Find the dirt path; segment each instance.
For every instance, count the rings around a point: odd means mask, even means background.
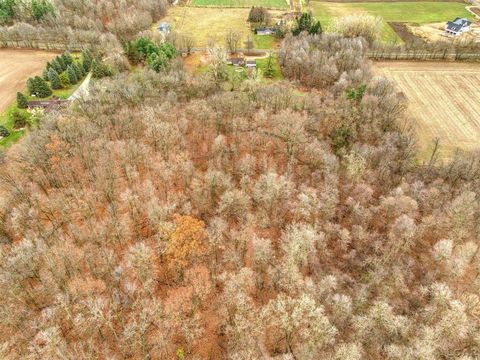
[[[74,100],[79,98],[88,96],[89,92],[89,90],[88,90],[92,74],[90,72],[86,77],[82,83],[68,99],[69,100]]]
[[[0,112],[2,112],[15,100],[17,91],[23,91],[26,87],[26,80],[33,75],[41,75],[44,67],[48,61],[54,58],[57,54],[53,52],[49,52],[34,50],[0,49]]]

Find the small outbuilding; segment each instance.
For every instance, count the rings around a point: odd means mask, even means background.
[[[245,64],[246,67],[249,68],[256,68],[256,60],[247,60]]]
[[[245,59],[240,57],[232,57],[227,59],[227,64],[229,64],[235,66],[244,66],[245,64]]]
[[[446,26],[445,27],[445,31],[447,34],[457,36],[469,31],[470,29],[471,21],[470,21],[465,18],[460,18],[456,17],[455,20],[447,22]]]
[[[276,32],[277,31],[273,28],[264,27],[262,28],[256,28],[255,30],[255,34],[258,35],[274,35]]]
[[[157,28],[159,32],[165,33],[169,33],[171,29],[170,25],[169,24],[165,22],[161,22]]]

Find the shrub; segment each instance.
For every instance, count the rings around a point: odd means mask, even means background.
[[[28,101],[26,97],[23,93],[19,92],[17,92],[17,107],[20,109],[26,109],[28,106]]]
[[[27,124],[28,116],[23,112],[16,110],[14,111],[13,111],[11,117],[12,115],[13,128],[16,129],[24,128]]]
[[[334,27],[335,31],[348,38],[362,37],[370,44],[377,40],[383,25],[382,17],[373,16],[366,14],[356,14],[354,15],[350,15],[338,18],[334,23]]]
[[[6,137],[10,135],[10,132],[2,125],[0,125],[0,137]]]
[[[266,8],[262,7],[252,7],[249,13],[248,20],[248,22],[255,23],[260,23],[265,24],[269,23],[271,18],[270,14]]]

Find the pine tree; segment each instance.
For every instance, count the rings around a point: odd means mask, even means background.
[[[61,84],[63,88],[67,88],[71,86],[71,84],[69,80],[68,76],[66,72],[62,72],[59,76],[60,76]]]
[[[273,65],[273,58],[271,53],[270,52],[268,59],[268,60],[264,74],[266,78],[272,78],[274,75],[275,71]]]
[[[87,49],[82,51],[82,65],[85,73],[89,72],[91,70],[92,62],[92,57],[91,52]]]
[[[66,73],[67,73],[69,81],[72,84],[76,84],[78,81],[78,79],[75,71],[72,66],[68,66]]]
[[[20,109],[26,109],[28,106],[28,101],[26,97],[23,93],[19,92],[17,92],[17,107]]]
[[[67,50],[62,56],[63,61],[64,61],[67,66],[72,64],[73,63],[73,59],[71,55]]]
[[[49,79],[48,77],[49,69],[47,66],[43,71],[42,76],[44,80],[48,81]]]
[[[48,79],[50,82],[51,88],[54,89],[60,89],[62,86],[60,78],[58,74],[55,70],[56,69],[51,68],[48,73]]]
[[[47,82],[42,78],[38,76],[37,75],[34,79],[34,90],[37,96],[41,98],[45,98],[52,95],[52,91]]]
[[[71,64],[71,66],[75,72],[76,75],[78,80],[82,79],[83,75],[83,73],[80,67],[80,66],[76,65],[78,64],[74,62],[74,63]]]
[[[105,77],[110,76],[112,75],[110,70],[107,65],[100,60],[94,60],[92,66],[92,74],[93,78],[101,78]],[[158,58],[158,57],[159,56],[155,57]]]
[[[60,73],[64,71],[66,69],[63,69],[61,65],[58,61],[58,58],[56,58],[52,60],[51,64],[52,68],[54,68],[57,73]]]
[[[29,95],[33,95],[35,92],[35,83],[33,78],[29,78],[27,81],[27,87]]]
[[[58,57],[57,55],[56,60],[61,67],[62,71],[66,70],[67,69],[67,65],[64,60],[63,57],[59,56]]]

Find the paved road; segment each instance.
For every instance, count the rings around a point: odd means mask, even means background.
[[[86,77],[82,83],[68,99],[69,100],[74,100],[79,98],[88,96],[89,94],[89,90],[88,90],[91,78],[92,73],[89,73]]]

